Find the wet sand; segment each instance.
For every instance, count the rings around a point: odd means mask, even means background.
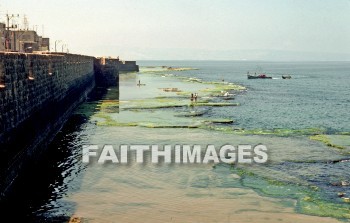
[[[74,216],[81,218],[81,222],[128,222],[132,223],[143,222],[206,222],[210,223],[215,222],[255,222],[259,223],[286,222],[294,223],[299,222],[326,222],[324,223],[341,222],[335,219],[311,216],[295,213],[295,201],[291,199],[282,199],[262,197],[255,192],[249,189],[237,188],[220,188],[216,187],[200,188],[194,188],[190,186],[191,182],[189,170],[185,168],[184,170],[180,170],[184,176],[173,179],[177,182],[179,178],[185,178],[183,185],[175,184],[169,178],[169,176],[161,175],[155,172],[146,176],[134,178],[129,176],[126,168],[123,175],[120,170],[117,175],[113,175],[113,171],[102,173],[95,182],[90,181],[87,185],[83,185],[81,191],[70,198],[77,204]],[[211,180],[215,181],[216,175],[210,175]],[[229,175],[234,179],[238,179],[238,175]],[[90,178],[88,173],[85,178]],[[138,182],[133,185],[132,181]]]

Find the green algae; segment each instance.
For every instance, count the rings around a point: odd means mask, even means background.
[[[297,212],[304,214],[320,216],[325,217],[330,217],[340,219],[350,219],[350,211],[349,206],[344,200],[344,203],[335,203],[327,201],[321,198],[320,194],[323,192],[317,187],[312,185],[304,186],[291,182],[287,182],[281,181],[274,179],[259,176],[252,172],[248,170],[241,168],[234,168],[235,165],[231,165],[231,171],[237,174],[241,177],[241,183],[243,187],[247,187],[253,189],[261,195],[272,197],[281,198],[288,198],[295,199],[297,203],[295,208]]]
[[[130,122],[126,123],[115,121],[117,120],[112,119],[112,117],[104,113],[99,113],[94,115],[94,118],[98,118],[96,120],[96,125],[99,126],[118,126],[123,127],[130,126],[128,127],[134,126],[138,126],[138,124],[134,122]]]
[[[232,84],[234,83],[225,82],[205,81],[200,80],[202,79],[196,78],[186,78],[185,76],[184,80],[188,82],[194,82],[209,85],[213,85],[216,87],[212,89],[215,91],[220,90],[246,90],[246,87],[240,85]],[[208,90],[210,90],[209,88]]]
[[[339,152],[340,153],[344,155],[349,155],[350,153],[350,136],[345,134],[341,134],[331,135],[320,134],[320,135],[309,136],[310,140],[318,141],[328,146],[329,147],[337,149]]]
[[[326,130],[317,128],[299,129],[295,130],[291,129],[275,129],[271,130],[261,129],[246,129],[235,126],[225,126],[215,125],[211,125],[209,126],[204,126],[204,128],[210,130],[215,131],[219,131],[225,133],[243,135],[259,135],[278,136],[282,137],[297,136],[310,136],[324,133],[325,131]]]
[[[303,199],[299,199],[297,205],[297,211],[304,214],[320,216],[325,217],[331,217],[339,219],[350,219],[350,212],[349,205],[345,204],[339,204],[326,202],[320,199],[314,198],[306,195]]]
[[[140,117],[134,115],[134,118],[127,119],[113,115],[113,117],[107,113],[100,112],[94,115],[93,118],[98,126],[116,126],[121,127],[136,126],[150,128],[197,128],[208,129],[208,125],[223,124],[230,124],[234,121],[230,119],[215,119],[211,120],[205,119],[189,119],[188,116],[193,118],[201,116],[206,113],[205,109],[204,111],[196,111],[192,112],[192,111],[176,113],[177,112],[172,112],[168,114],[169,116],[182,117],[186,118],[181,121],[172,120],[171,118],[166,118],[167,116],[162,117],[165,121],[163,124],[161,121],[162,119],[150,121],[144,121],[147,120],[152,120],[151,116],[143,116],[141,111]],[[130,112],[135,114],[136,110],[129,110]],[[158,117],[157,114],[159,113],[155,113],[154,116]],[[187,122],[184,120],[188,120]]]
[[[181,96],[185,96],[189,97],[191,94],[191,92],[187,91],[182,91],[180,92],[176,92],[176,94]]]
[[[220,98],[224,100],[232,100],[234,99],[233,94],[228,95],[230,96],[225,96],[226,93],[229,93],[233,91],[242,91],[246,90],[246,88],[242,86],[231,83],[223,82],[206,82],[196,78],[178,77],[176,77],[177,79],[192,83],[203,85],[203,87],[193,91],[195,92],[199,92],[199,96],[202,97]],[[191,92],[186,90],[182,90],[175,93],[180,96],[186,96],[190,97],[190,95],[194,92]]]
[[[198,78],[189,78],[183,77],[185,78],[181,78],[187,82],[202,83],[202,80]]]
[[[325,130],[324,129],[316,128],[310,128],[306,129],[275,129],[271,130],[259,129],[241,129],[233,130],[234,132],[238,134],[251,135],[266,135],[285,136],[301,136],[310,135],[321,134],[325,132]]]
[[[226,92],[229,91],[238,91],[245,90],[245,88],[237,85],[218,85],[220,86],[216,86],[213,88],[206,88],[201,90],[201,92],[211,93],[212,94],[217,95],[221,95]]]
[[[109,126],[124,127],[134,127],[139,125],[136,123],[126,123],[110,122],[97,122],[97,126]]]
[[[178,117],[193,117],[202,116],[206,113],[208,112],[204,110],[205,111],[193,111],[181,112],[173,116]]]
[[[154,128],[198,128],[198,125],[165,125],[153,123],[140,123],[137,125],[141,127]]]
[[[230,124],[234,123],[234,120],[230,119],[207,119],[203,121],[205,122],[203,123],[207,123],[220,124]]]
[[[138,121],[128,122],[118,122],[110,118],[104,117],[106,121],[98,122],[98,125],[115,126],[138,126],[152,128],[200,128],[210,130],[220,131],[226,133],[245,135],[270,135],[287,137],[288,136],[301,136],[308,135],[312,136],[322,134],[326,131],[323,129],[313,128],[297,130],[289,129],[275,129],[271,130],[259,129],[245,129],[230,127],[225,127],[215,124],[232,124],[234,120],[228,119],[198,120],[202,122],[203,125],[196,125],[188,124],[182,125],[166,124],[151,122],[145,126],[143,120],[141,125]],[[142,110],[159,110],[175,108],[204,107],[215,107],[234,106],[238,106],[240,103],[215,102],[211,102],[208,100],[200,100],[197,102],[190,102],[187,100],[179,100],[178,98],[166,97],[159,97],[154,99],[150,99],[126,101],[105,101],[96,106],[101,110],[99,111],[107,113],[110,111],[121,110],[135,112],[142,112]],[[186,112],[179,112],[174,114],[175,117],[188,117],[192,118],[199,117],[205,114],[207,111],[188,111]]]
[[[185,71],[196,70],[200,70],[198,68],[184,67],[174,67],[176,68],[172,67],[168,67],[167,70],[176,71]]]
[[[89,117],[93,115],[97,112],[101,110],[97,107],[98,103],[94,102],[88,102],[81,104],[74,112],[74,114],[85,115],[83,116]]]
[[[242,91],[246,90],[246,87],[227,82],[216,82],[214,81],[210,82],[206,81],[202,81],[201,79],[196,78],[176,77],[186,82],[198,83],[203,85],[207,85],[208,87],[198,90],[200,91],[202,96],[212,96],[216,97],[221,96],[227,92],[236,91]],[[190,92],[179,92],[180,95],[186,95],[190,94]]]
[[[203,123],[190,119],[184,118],[176,120],[170,118],[175,114],[175,112],[163,113],[160,111],[156,111],[148,113],[140,112],[140,113],[133,111],[127,111],[129,112],[124,112],[120,114],[111,114],[102,112],[95,114],[92,118],[96,123],[96,125],[101,126],[114,126],[123,127],[136,126],[150,128],[197,128]],[[162,114],[166,116],[162,116]]]
[[[275,180],[269,179],[262,179],[256,176],[252,176],[246,175],[242,178],[242,185],[256,190],[265,195],[272,197],[285,197],[294,199],[298,199],[302,194],[302,193],[299,188],[292,184],[288,184],[284,182],[279,182]]]
[[[346,135],[350,136],[350,132],[341,132],[337,134],[341,135]]]
[[[217,102],[196,102],[198,103],[193,103],[193,106],[205,106],[218,107],[233,106],[238,106],[241,104],[237,103],[233,103]]]
[[[198,128],[198,126],[194,125],[171,125],[163,124],[148,122],[119,122],[113,119],[109,116],[101,114],[95,116],[104,119],[101,121],[97,121],[97,125],[100,126],[108,126],[127,127],[131,127],[136,126],[140,127],[153,128]]]
[[[186,106],[187,105],[177,104],[167,104],[163,105],[151,105],[139,106],[124,108],[121,109],[126,110],[140,110],[144,109],[142,110],[151,109],[160,109],[173,108],[177,108]]]
[[[312,140],[319,141],[327,145],[327,146],[339,149],[345,149],[345,147],[340,145],[333,144],[330,139],[327,135],[316,135],[308,137]]]
[[[208,82],[202,81],[198,79],[192,80],[194,79],[190,80],[186,80],[190,82],[194,82],[207,85],[211,85],[214,87],[208,87],[200,90],[201,94],[202,95],[207,96],[218,97],[222,97],[226,92],[228,93],[232,91],[242,91],[246,90],[246,88],[242,86],[231,83],[219,82]]]
[[[125,110],[140,109],[162,109],[173,108],[203,106],[214,107],[235,106],[239,106],[239,103],[221,102],[211,102],[207,100],[199,100],[196,102],[185,100],[180,100],[172,98],[156,98],[158,99],[154,99],[139,101],[140,102],[135,101],[131,102],[126,106],[121,107],[121,109]]]
[[[121,107],[120,108],[124,110],[137,109],[155,109],[174,108],[188,106],[189,102],[186,100],[179,100],[178,98],[166,97],[159,97],[157,98],[152,99],[132,100],[127,102],[121,103]]]

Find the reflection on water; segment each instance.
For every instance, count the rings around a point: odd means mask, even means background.
[[[16,184],[10,197],[5,203],[1,204],[1,212],[4,219],[7,214],[9,218],[18,220],[24,222],[45,222],[46,217],[40,216],[40,213],[46,213],[48,210],[60,207],[61,214],[53,218],[59,222],[69,219],[69,213],[74,212],[74,203],[66,202],[62,205],[58,205],[57,200],[65,197],[68,191],[73,191],[80,188],[79,178],[81,180],[83,167],[80,162],[79,158],[81,155],[78,148],[84,141],[86,136],[81,131],[86,119],[80,116],[72,116],[68,122],[49,147],[48,150],[39,161],[29,169],[25,173]],[[66,212],[67,208],[71,211]],[[15,210],[16,214],[12,215]]]
[[[185,129],[181,131],[174,129],[152,129],[133,127],[124,128],[120,127],[107,128],[103,127],[92,128],[89,123],[81,132],[84,136],[86,131],[93,134],[85,143],[98,145],[111,144],[117,147],[121,144],[172,144],[177,143],[190,144],[197,144],[199,139],[203,145],[209,144],[220,145],[228,143],[233,145],[244,144],[255,144],[260,143],[269,145],[269,151],[270,162],[265,165],[244,165],[236,167],[253,172],[259,177],[265,177],[287,183],[285,189],[277,188],[272,191],[266,191],[268,195],[274,194],[275,199],[261,197],[259,187],[256,192],[246,188],[261,185],[265,188],[272,187],[256,177],[242,176],[228,165],[216,165],[210,164],[190,165],[142,164],[130,163],[129,165],[115,164],[102,165],[94,163],[86,166],[78,178],[74,177],[67,177],[72,180],[66,184],[64,191],[59,191],[57,195],[64,192],[64,196],[57,196],[55,201],[42,206],[44,216],[56,218],[62,214],[78,216],[93,222],[119,222],[160,222],[165,221],[182,222],[190,219],[203,222],[233,222],[237,218],[244,222],[255,221],[253,216],[266,219],[259,222],[273,222],[287,218],[289,222],[308,222],[317,219],[293,213],[297,204],[291,198],[296,199],[303,198],[309,195],[308,188],[313,185],[312,179],[316,180],[319,176],[311,169],[301,169],[308,161],[316,161],[326,167],[328,160],[337,159],[342,156],[333,153],[324,145],[311,142],[307,139],[275,137],[226,135],[221,133],[213,133],[203,130]],[[288,162],[300,167],[300,173],[291,168],[286,168]],[[299,156],[305,150],[313,151],[313,155]],[[294,163],[286,160],[295,160],[299,157],[304,163]],[[328,199],[337,200],[336,194],[330,193]],[[323,218],[319,222],[333,222],[327,218]],[[297,183],[303,189],[299,190],[293,186]],[[81,147],[69,146],[81,152]],[[304,173],[309,173],[307,178]],[[325,179],[321,182],[325,185]],[[320,192],[324,192],[322,187]]]

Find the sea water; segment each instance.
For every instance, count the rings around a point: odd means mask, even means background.
[[[350,116],[346,115],[350,107],[350,93],[349,89],[350,83],[350,62],[274,62],[252,61],[141,61],[139,65],[144,66],[157,64],[167,66],[194,67],[200,70],[195,70],[187,71],[181,74],[190,77],[196,77],[212,81],[220,81],[222,80],[239,84],[247,87],[247,92],[238,96],[236,100],[243,105],[232,110],[225,108],[215,110],[215,115],[222,116],[228,116],[234,118],[241,127],[255,129],[264,129],[283,128],[292,129],[315,128],[326,128],[329,132],[346,131],[350,131]],[[274,79],[247,79],[247,72],[260,74],[265,73]],[[282,79],[282,75],[291,75],[292,79]]]
[[[350,219],[349,204],[339,194],[350,195],[350,187],[346,184],[350,181],[349,142],[350,121],[348,114],[349,108],[350,62],[288,62],[236,61],[140,61],[141,72],[121,75],[119,92],[111,88],[105,96],[97,101],[93,99],[81,106],[49,147],[49,152],[30,177],[31,181],[18,189],[18,194],[14,200],[21,215],[33,220],[52,219],[68,220],[73,216],[91,222],[232,222],[236,220],[242,222],[296,222],[322,221],[327,222]],[[137,144],[195,144],[220,146],[226,144],[266,145],[269,150],[269,163],[262,165],[194,164],[189,165],[141,164],[116,165],[82,164],[81,159],[82,146],[88,144],[104,145]],[[226,103],[238,102],[239,106],[215,106],[187,107],[182,105],[190,102],[190,93],[198,91],[200,100],[210,100],[203,90],[211,87],[214,82],[220,87],[227,83],[233,83],[246,87],[240,90],[233,90],[234,98]],[[342,149],[309,139],[316,134],[325,136],[333,145],[341,145]],[[273,79],[247,79],[247,71],[251,73],[265,73]],[[192,109],[200,113],[198,117],[177,116],[183,113],[187,114]],[[160,66],[195,68],[181,71],[164,69]],[[233,123],[206,124],[213,120],[232,120]],[[185,93],[167,92],[162,88],[177,88]],[[291,75],[292,79],[282,79],[282,75]],[[137,86],[138,80],[145,85]]]

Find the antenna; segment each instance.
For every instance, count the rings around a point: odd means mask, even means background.
[[[24,30],[28,30],[29,28],[29,23],[27,18],[25,14],[24,16],[23,21]]]
[[[12,23],[11,27],[10,25],[10,20],[11,20],[16,17],[19,17],[19,14],[15,15],[16,14],[9,15],[7,12],[6,16],[7,24],[6,28],[5,43],[5,47],[6,51],[10,51],[11,49],[11,41],[12,39],[10,35],[10,29],[14,29],[18,27],[15,25],[13,25],[13,20]]]
[[[42,25],[42,37],[44,37],[44,25]]]

